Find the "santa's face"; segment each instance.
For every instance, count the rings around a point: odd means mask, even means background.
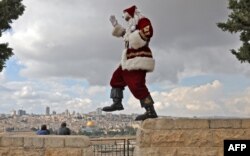
[[[124,12],[123,17],[127,22],[131,19],[131,16],[126,12]]]
[[[127,22],[132,18],[128,16],[124,18]]]

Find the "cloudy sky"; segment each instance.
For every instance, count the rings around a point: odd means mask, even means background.
[[[0,75],[0,113],[9,113],[13,110],[23,109],[30,113],[44,113],[47,106],[59,113],[67,110],[85,113],[112,103],[109,98],[110,90],[109,81],[119,62],[123,48],[123,39],[114,38],[111,34],[112,28],[108,17],[114,13],[121,24],[126,24],[122,18],[122,10],[134,4],[140,9],[142,13],[150,19],[154,28],[154,35],[150,44],[156,63],[156,68],[154,72],[147,75],[147,83],[155,102],[156,109],[159,115],[170,116],[233,116],[250,117],[250,72],[249,63],[241,64],[228,50],[241,46],[237,34],[232,35],[221,31],[216,25],[217,22],[225,21],[229,12],[227,8],[227,0],[157,0],[153,2],[149,0],[140,1],[92,0],[26,0],[22,1],[26,7],[24,14],[12,24],[12,29],[4,33],[0,39],[0,43],[7,41],[14,50],[15,55],[7,63],[7,67]],[[120,113],[141,113],[145,111],[140,108],[139,100],[138,102],[126,88],[124,102],[125,110]]]

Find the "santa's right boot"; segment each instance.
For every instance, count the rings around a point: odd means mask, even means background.
[[[102,111],[109,112],[115,111],[124,110],[122,103],[123,93],[123,88],[113,88],[112,87],[110,96],[113,100],[113,104],[111,106],[107,106],[102,108]]]
[[[144,114],[140,115],[138,115],[135,119],[135,121],[143,121],[149,118],[158,118],[157,114],[154,108],[154,102],[151,96],[149,94],[149,96],[142,100],[140,100],[141,104],[141,106],[145,108],[146,112]]]

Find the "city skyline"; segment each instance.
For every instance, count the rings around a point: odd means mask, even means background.
[[[13,108],[21,109],[38,114],[44,113],[44,108],[48,106],[57,112],[69,111],[88,112],[111,104],[109,80],[113,71],[119,63],[121,54],[124,47],[122,39],[117,39],[111,36],[112,28],[108,17],[114,13],[121,24],[126,24],[122,18],[122,11],[129,6],[136,5],[152,22],[154,29],[154,35],[150,44],[156,63],[156,67],[153,73],[148,74],[147,84],[154,100],[157,113],[164,116],[182,116],[186,117],[201,116],[231,116],[250,117],[250,69],[247,63],[242,64],[230,53],[230,49],[237,49],[240,45],[238,34],[231,34],[221,31],[215,24],[226,20],[229,13],[227,6],[228,0],[195,0],[185,1],[181,0],[169,1],[131,1],[99,1],[95,0],[89,1],[71,1],[63,0],[45,1],[23,0],[26,9],[23,15],[17,20],[13,21],[12,29],[3,33],[0,42],[8,42],[15,55],[7,62],[7,66],[0,74],[0,113],[11,112]],[[125,110],[117,113],[132,114],[145,112],[140,107],[140,103],[129,92],[126,87],[123,103]]]

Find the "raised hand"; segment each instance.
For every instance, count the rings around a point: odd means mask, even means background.
[[[118,23],[118,22],[115,16],[113,15],[110,16],[110,21],[113,26],[115,27]]]

